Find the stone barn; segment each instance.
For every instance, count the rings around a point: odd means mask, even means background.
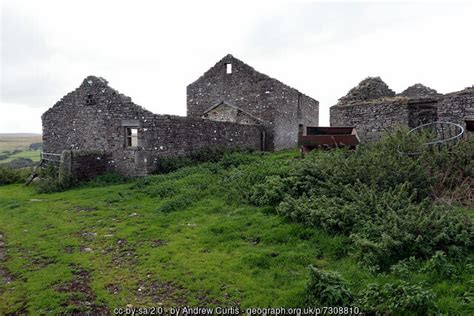
[[[127,176],[139,176],[148,174],[156,170],[159,158],[186,154],[203,148],[244,148],[258,150],[277,150],[296,147],[299,129],[306,125],[318,125],[318,102],[287,86],[278,81],[260,73],[232,56],[228,55],[187,88],[187,117],[155,114],[132,102],[131,98],[124,95],[110,87],[105,79],[93,76],[86,77],[78,88],[66,95],[42,115],[43,131],[43,159],[55,160],[50,157],[60,157],[61,170],[85,180],[105,171],[114,171]]]
[[[280,150],[297,146],[298,132],[304,126],[318,126],[319,105],[317,101],[295,89],[288,86],[279,81],[259,72],[231,55],[227,55],[198,79],[187,87],[187,116],[195,118],[206,118],[214,120],[235,122],[247,124],[257,122],[265,127],[266,138],[265,150]]]
[[[330,125],[335,127],[340,126],[346,126],[355,127],[362,142],[367,141],[372,141],[380,139],[384,133],[392,131],[397,128],[402,127],[413,128],[425,123],[437,121],[438,115],[437,110],[437,106],[442,96],[434,90],[419,84],[410,87],[398,95],[392,90],[378,77],[370,77],[358,83],[359,85],[350,90],[347,95],[339,99],[338,103],[330,108]]]

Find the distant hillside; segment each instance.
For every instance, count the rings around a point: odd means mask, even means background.
[[[0,152],[7,150],[9,151],[17,149],[23,150],[28,149],[30,145],[34,143],[38,143],[42,142],[42,134],[26,133],[0,133]]]

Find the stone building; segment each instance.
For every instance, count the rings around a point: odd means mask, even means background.
[[[469,132],[474,132],[474,86],[472,86],[460,91],[449,93],[443,96],[441,100],[438,104],[438,117],[440,121],[446,121],[453,122],[459,124],[465,128]]]
[[[357,86],[350,90],[347,95],[339,99],[338,103],[330,108],[330,122],[331,126],[350,126],[356,128],[361,141],[372,141],[381,138],[384,133],[392,131],[397,128],[402,127],[413,128],[425,123],[437,121],[438,117],[438,104],[442,96],[432,89],[419,84],[410,87],[400,94],[396,94],[378,77],[373,78],[369,77],[361,82]]]
[[[319,102],[286,85],[279,81],[259,72],[231,55],[227,55],[198,79],[187,87],[187,113],[188,117],[230,121],[247,124],[257,122],[265,127],[266,137],[265,149],[270,150],[279,150],[296,146],[299,127],[306,126],[318,126]]]
[[[218,147],[233,148],[248,148],[258,150],[277,150],[296,146],[298,131],[303,124],[318,125],[318,102],[287,86],[278,81],[260,73],[232,56],[228,55],[195,82],[188,86],[187,117],[168,115],[157,115],[132,102],[131,98],[122,94],[110,87],[105,79],[92,76],[87,77],[78,88],[66,95],[42,115],[43,129],[43,151],[48,155],[61,155],[62,163],[68,162],[69,172],[85,178],[91,177],[102,171],[115,171],[128,176],[138,176],[148,174],[156,169],[158,160],[162,157],[186,154],[199,149]],[[91,174],[87,174],[86,170],[91,170]]]

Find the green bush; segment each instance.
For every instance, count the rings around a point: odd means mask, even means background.
[[[290,168],[290,163],[287,159],[275,160],[260,159],[252,163],[242,165],[237,168],[230,168],[222,179],[222,185],[226,187],[227,192],[232,195],[234,194],[244,201],[260,205],[263,204],[263,200],[259,202],[259,197],[260,191],[266,190],[265,183],[268,177],[279,176],[286,177]],[[272,199],[272,197],[278,197],[278,192],[274,193],[270,190],[279,190],[272,187],[273,186],[269,186],[267,196],[261,199]]]
[[[71,177],[65,178],[61,180],[57,177],[41,177],[39,181],[36,184],[36,191],[39,193],[48,193],[61,192],[71,188],[77,185],[77,181]]]
[[[92,187],[99,187],[118,184],[126,183],[129,179],[119,174],[115,173],[105,173],[107,174],[100,175],[89,181],[88,181],[86,185]]]
[[[156,173],[160,174],[172,172],[185,167],[194,166],[199,164],[212,162],[215,163],[220,162],[223,167],[227,168],[231,166],[235,166],[255,160],[247,154],[250,152],[238,149],[212,148],[208,149],[201,149],[188,154],[174,157],[162,157],[157,160],[156,169]]]
[[[13,169],[9,167],[0,167],[0,185],[5,185],[17,183],[23,183],[28,177],[31,173],[33,171],[29,168],[17,169]]]
[[[340,275],[335,272],[320,270],[310,265],[309,270],[309,280],[306,286],[306,304],[312,306],[349,306],[353,299],[353,295],[350,291],[346,282]]]
[[[185,196],[181,195],[181,196],[170,198],[162,203],[162,204],[155,210],[159,212],[168,213],[178,211],[185,209],[189,207],[196,202],[197,198],[193,196]]]
[[[426,262],[422,270],[424,272],[430,273],[436,277],[440,279],[448,279],[453,277],[456,273],[456,269],[455,265],[451,263],[446,255],[443,251],[436,251],[434,255]]]
[[[8,165],[12,168],[17,169],[22,168],[26,168],[30,167],[34,165],[34,163],[32,159],[28,158],[18,157],[20,158],[16,158],[9,162]]]
[[[405,281],[401,281],[394,283],[387,283],[382,285],[376,284],[370,284],[357,295],[354,305],[360,307],[365,313],[374,313],[380,315],[390,314],[427,315],[433,309],[435,296],[433,292],[424,288],[422,284],[411,284]]]
[[[474,138],[472,137],[469,139],[461,141],[458,145],[452,148],[448,148],[444,147],[440,149],[435,149],[425,152],[421,159],[424,165],[428,170],[429,177],[432,184],[432,193],[435,199],[445,202],[465,205],[471,207],[474,203],[474,192],[472,188],[474,184]]]
[[[244,200],[259,206],[275,206],[278,214],[313,227],[318,227],[335,234],[343,234],[351,237],[354,253],[360,262],[374,270],[386,270],[399,261],[412,257],[424,259],[429,258],[437,251],[442,251],[449,257],[458,257],[474,248],[474,226],[471,219],[461,211],[450,206],[437,204],[437,186],[443,183],[444,195],[465,183],[472,183],[472,165],[474,149],[472,143],[466,142],[450,149],[429,149],[416,156],[401,155],[401,148],[408,145],[420,149],[421,139],[408,139],[403,132],[399,132],[379,142],[359,146],[357,150],[339,149],[327,151],[314,151],[300,161],[265,161],[248,164],[231,171],[226,179],[238,192]],[[471,192],[473,186],[466,186]]]
[[[64,191],[78,184],[74,178],[70,177],[59,179],[58,169],[52,166],[40,169],[38,177],[40,179],[35,184],[36,191],[39,193],[51,193]]]
[[[429,258],[437,251],[444,251],[452,257],[459,257],[471,251],[474,245],[474,227],[470,218],[462,212],[455,209],[449,210],[440,207],[427,204],[414,204],[402,209],[395,209],[387,211],[383,216],[375,218],[361,226],[351,237],[355,245],[357,257],[366,264],[376,270],[380,269],[385,270],[398,261],[413,256],[420,258]]]

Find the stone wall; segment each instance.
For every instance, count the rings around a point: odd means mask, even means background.
[[[392,98],[387,98],[347,105],[337,105],[330,108],[330,126],[348,126],[355,127],[362,142],[378,140],[387,132],[391,132],[400,127],[412,128],[428,122],[436,121],[436,101],[430,100],[421,100],[413,101],[407,98],[401,97],[396,97]]]
[[[246,125],[229,122],[214,121],[206,119],[185,117],[166,115],[155,115],[151,122],[144,123],[143,134],[143,149],[150,151],[154,151],[159,156],[170,156],[189,153],[189,152],[205,148],[219,147],[234,148],[245,148],[257,150],[261,150],[261,134],[263,127],[256,125]]]
[[[59,154],[66,150],[65,160],[62,164],[65,168],[63,174],[72,174],[82,180],[90,178],[91,174],[100,174],[106,171],[114,171],[127,176],[141,176],[152,172],[159,157],[184,154],[207,147],[213,147],[262,149],[262,126],[249,125],[227,122],[219,122],[206,119],[163,115],[156,115],[135,104],[127,97],[110,88],[104,79],[90,76],[86,78],[79,88],[65,96],[42,116],[44,152]],[[126,146],[126,128],[137,129],[137,146]],[[79,156],[71,160],[75,153],[95,152],[92,156]],[[96,161],[94,156],[97,151],[108,154]]]
[[[459,124],[464,127],[466,127],[466,119],[474,120],[474,86],[457,92],[446,94],[438,106],[438,116],[440,121],[447,121]]]
[[[438,116],[437,109],[437,105],[440,99],[441,95],[434,90],[421,84],[416,84],[411,86],[398,95],[385,84],[380,77],[369,77],[360,82],[357,86],[351,89],[346,96],[340,98],[338,103],[330,108],[330,126],[342,126],[355,127],[362,142],[367,141],[374,141],[379,139],[386,133],[402,127],[409,128],[413,128],[426,123],[437,121]]]
[[[187,87],[187,117],[201,117],[206,110],[219,101],[226,101],[261,120],[266,128],[267,142],[267,150],[277,150],[295,147],[297,143],[298,124],[303,124],[313,126],[318,126],[319,105],[317,101],[286,85],[277,80],[259,72],[231,55],[227,55],[197,80]],[[227,73],[227,64],[232,64],[232,73]]]
[[[105,173],[109,170],[109,161],[108,156],[105,152],[92,150],[64,150],[61,155],[61,159],[59,173],[60,180],[64,180],[70,177],[70,178],[81,181],[88,180]]]
[[[43,152],[60,154],[64,149],[87,150],[99,150],[113,152],[123,149],[124,145],[123,127],[122,120],[143,120],[154,117],[152,113],[135,104],[127,97],[108,86],[107,80],[89,75],[78,88],[65,96],[51,108],[42,115],[43,133]]]

